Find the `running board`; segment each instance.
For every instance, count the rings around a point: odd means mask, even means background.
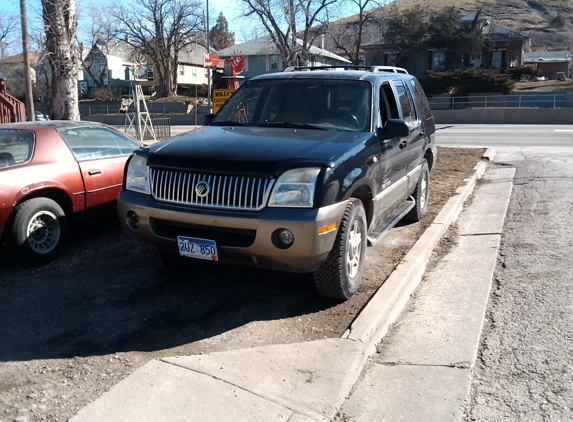
[[[414,197],[409,197],[395,212],[388,217],[380,224],[374,229],[370,231],[367,237],[368,242],[368,246],[375,246],[397,223],[416,205]]]

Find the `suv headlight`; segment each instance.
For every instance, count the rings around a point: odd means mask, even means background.
[[[318,168],[301,168],[287,171],[280,176],[277,181],[272,192],[269,202],[269,207],[295,207],[312,208],[316,182],[320,169]]]
[[[125,188],[128,190],[134,191],[139,193],[150,194],[149,172],[149,168],[146,164],[146,158],[139,155],[135,154],[129,162],[126,174]]]

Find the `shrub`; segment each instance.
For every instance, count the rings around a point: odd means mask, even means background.
[[[456,70],[449,72],[430,72],[422,78],[421,82],[427,94],[442,94],[446,93],[456,95],[467,95],[471,93],[496,92],[507,94],[511,92],[515,83],[508,74],[503,74],[487,70]]]
[[[515,81],[519,81],[523,79],[531,80],[540,75],[541,72],[539,70],[529,66],[519,66],[521,67],[507,69],[504,71],[511,79]]]

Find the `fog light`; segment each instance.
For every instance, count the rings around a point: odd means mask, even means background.
[[[137,230],[139,227],[139,216],[133,211],[129,211],[126,216],[127,224],[132,230]]]
[[[290,230],[281,228],[276,230],[272,233],[271,239],[273,244],[280,249],[288,249],[293,245],[294,241],[294,234]]]
[[[294,236],[292,232],[287,229],[282,229],[279,233],[279,239],[282,244],[288,247],[292,245],[294,241]]]

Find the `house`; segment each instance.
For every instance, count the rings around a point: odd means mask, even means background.
[[[218,54],[221,59],[225,59],[225,74],[231,75],[230,66],[227,60],[236,52],[245,55],[245,69],[241,75],[248,79],[265,73],[280,72],[284,70],[277,48],[270,36],[266,36],[250,41],[249,41],[220,50]],[[312,66],[335,65],[347,64],[351,61],[321,48],[314,46],[310,46],[310,53],[312,58],[307,65]],[[302,40],[297,39],[298,44],[302,46]]]
[[[202,44],[197,43],[193,43],[179,51],[177,69],[178,75],[177,79],[178,91],[193,90],[199,86],[207,86],[208,82],[207,70],[204,66],[204,57],[207,50]],[[148,57],[146,80],[140,81],[143,89],[146,94],[150,94],[154,92],[155,88],[159,83],[159,76],[156,71],[155,64],[152,59]]]
[[[137,79],[141,84],[145,94],[153,94],[157,85],[159,85],[159,76],[154,62],[149,56],[141,58],[144,63],[136,63],[138,55],[137,49],[127,37],[126,40],[112,40],[105,42],[101,40],[97,40],[83,61],[83,71],[79,78],[81,91],[91,97],[97,87],[108,87],[115,88],[126,93],[133,79]],[[194,43],[179,51],[177,68],[178,76],[178,89],[193,88],[197,86],[207,85],[207,72],[204,66],[204,55],[206,48],[198,43]]]
[[[132,58],[135,48],[126,40],[113,40],[105,41],[98,39],[86,55],[82,59],[82,70],[79,76],[80,95],[91,97],[97,88],[102,87],[115,87],[122,91],[128,91],[131,78],[129,67],[133,65]]]
[[[572,77],[573,67],[572,51],[540,51],[538,52],[533,52],[525,53],[524,64],[535,68],[540,71],[540,75],[551,79],[555,79],[558,72],[563,72],[566,77]]]
[[[5,79],[6,81],[6,89],[7,93],[22,100],[25,98],[25,82],[24,61],[23,54],[21,53],[16,55],[5,57],[0,60],[0,78]],[[32,66],[31,73],[31,77],[34,84],[36,77],[36,72],[35,68],[40,58],[40,54],[36,52],[29,52],[29,59]]]
[[[529,49],[531,41],[527,36],[496,24],[492,24],[486,18],[480,18],[478,23],[484,37],[485,46],[477,57],[466,57],[464,61],[464,67],[468,68],[491,69],[498,69],[523,66],[525,51]],[[410,65],[407,71],[419,77],[428,71],[446,71],[446,50],[428,45],[410,54]],[[390,46],[382,38],[375,41],[363,44],[362,48],[365,53],[365,64],[369,66],[374,65],[395,65],[400,53]],[[464,26],[473,24],[476,16],[472,14],[463,17],[460,24]]]

